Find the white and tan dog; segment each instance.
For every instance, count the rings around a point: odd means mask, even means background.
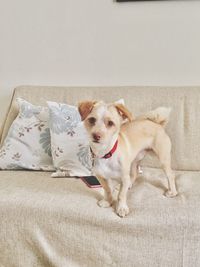
[[[165,196],[172,197],[177,195],[175,183],[175,177],[171,167],[171,142],[169,137],[166,133],[164,129],[169,117],[170,109],[162,107],[150,112],[147,114],[136,119],[134,119],[130,111],[124,105],[115,103],[107,104],[103,102],[90,101],[86,101],[79,104],[79,112],[89,135],[91,149],[94,159],[93,173],[98,179],[105,191],[105,197],[98,202],[99,206],[104,207],[110,207],[113,203],[113,191],[112,180],[116,180],[120,182],[120,189],[116,206],[116,212],[120,217],[124,217],[129,213],[129,209],[127,205],[127,192],[134,182],[137,176],[139,162],[149,150],[153,151],[158,157],[160,161],[168,179],[168,190]]]

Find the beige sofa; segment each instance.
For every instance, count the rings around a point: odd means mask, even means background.
[[[200,261],[200,104],[200,88],[176,88],[140,87],[88,88],[23,86],[15,89],[10,107],[1,134],[1,144],[10,126],[17,114],[15,98],[19,96],[35,104],[46,105],[45,101],[49,100],[74,104],[83,99],[104,99],[106,102],[124,98],[127,106],[136,116],[161,105],[173,107],[167,130],[173,142],[172,161],[173,167],[176,171],[176,181],[179,194],[176,198],[168,199],[163,195],[167,187],[167,181],[156,160],[151,157],[144,161],[143,174],[139,176],[134,186],[129,192],[128,201],[130,213],[126,218],[122,219],[117,216],[112,208],[103,209],[97,206],[96,202],[101,196],[101,191],[88,188],[81,180],[74,178],[51,178],[49,172],[19,171],[0,171],[0,267],[38,267],[42,266],[63,267],[100,267],[104,266],[139,267],[200,267]]]

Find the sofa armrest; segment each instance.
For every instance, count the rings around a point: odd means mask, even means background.
[[[17,107],[15,103],[14,102],[14,97],[16,89],[14,89],[13,92],[10,103],[8,107],[7,111],[5,115],[5,117],[2,123],[2,125],[0,125],[0,146],[2,145],[4,140],[13,121],[16,117],[18,113]]]

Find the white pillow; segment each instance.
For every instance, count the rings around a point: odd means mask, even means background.
[[[78,111],[77,107],[62,103],[51,102],[47,102],[49,109],[49,123],[50,127],[51,139],[51,144],[52,154],[54,166],[57,170],[56,173],[52,174],[53,177],[68,176],[87,176],[91,174],[92,163],[88,136]],[[124,104],[124,100],[122,98],[114,103],[119,103]]]
[[[43,170],[52,171],[56,169],[53,166],[51,154],[50,137],[50,132],[48,123],[49,113],[48,108],[44,107],[36,106],[20,98],[17,98],[17,102],[19,106],[19,113],[17,117],[13,122],[10,128],[7,136],[0,150],[0,169],[24,169]]]
[[[54,165],[58,172],[52,175],[53,177],[64,176],[86,176],[91,175],[91,169],[92,165],[91,163],[89,143],[86,131],[80,117],[77,107],[65,104],[53,102],[47,102],[49,109],[49,121],[51,137],[51,146],[53,161]]]

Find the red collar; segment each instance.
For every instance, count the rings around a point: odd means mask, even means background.
[[[118,141],[117,139],[113,147],[110,151],[111,152],[109,152],[102,157],[103,158],[107,159],[111,157],[112,157],[112,156],[116,150],[118,145]]]
[[[116,150],[118,145],[118,141],[117,139],[112,149],[106,154],[101,158],[107,159],[111,157],[112,157],[112,156]],[[95,155],[92,150],[91,148],[90,148],[92,155],[95,156]]]

